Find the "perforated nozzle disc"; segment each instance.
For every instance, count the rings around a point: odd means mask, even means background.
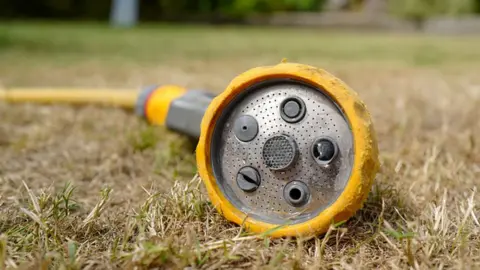
[[[336,104],[320,89],[316,89],[302,83],[291,81],[271,81],[257,84],[245,90],[225,107],[222,114],[216,122],[211,139],[211,166],[218,185],[228,200],[237,208],[255,219],[273,224],[282,224],[288,221],[293,224],[303,222],[316,216],[335,201],[343,191],[351,174],[353,162],[353,139],[349,124]],[[324,137],[332,138],[338,150],[333,160],[324,164],[319,164],[312,155],[312,147],[317,140]],[[261,185],[252,192],[246,192],[237,185],[237,174],[244,166],[250,166],[256,169],[261,179]],[[235,122],[246,115],[253,117],[258,125],[258,133],[248,141],[239,140],[234,132]],[[286,113],[290,116],[299,116],[295,105],[284,101],[293,97],[299,98],[305,107],[304,114],[298,122],[287,122],[282,115]],[[290,183],[296,183],[305,194],[297,194],[297,189],[292,192],[285,192],[285,187]],[[300,198],[304,197],[308,192],[308,199],[301,204],[291,203]],[[282,104],[288,104],[289,108],[284,109]],[[284,196],[293,196],[287,200]]]
[[[287,135],[279,134],[267,139],[263,147],[263,151],[262,156],[266,167],[272,170],[283,170],[293,165],[296,160],[298,156],[298,149],[294,139]]]

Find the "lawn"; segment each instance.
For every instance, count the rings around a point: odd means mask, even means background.
[[[0,104],[0,267],[30,269],[142,269],[146,268],[183,269],[247,268],[272,269],[397,269],[472,269],[480,267],[480,147],[480,37],[427,36],[408,34],[335,32],[315,29],[144,25],[135,30],[115,29],[92,23],[75,24],[34,22],[0,23],[0,87],[47,86],[69,86],[138,88],[155,83],[173,83],[192,88],[221,92],[235,75],[255,66],[276,64],[283,59],[318,66],[338,76],[358,92],[372,114],[379,143],[381,168],[365,206],[347,223],[332,228],[326,235],[311,239],[271,239],[246,235],[240,227],[226,221],[212,206],[196,173],[194,151],[196,143],[161,127],[151,127],[128,111],[90,106],[70,107],[62,105]]]

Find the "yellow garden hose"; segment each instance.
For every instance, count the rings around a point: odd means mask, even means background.
[[[0,101],[3,101],[11,103],[64,103],[80,105],[91,104],[105,105],[132,109],[135,107],[139,91],[132,89],[105,89],[101,88],[97,89],[79,88],[10,88],[12,89],[5,90],[0,89]]]
[[[13,103],[67,104],[76,105],[98,105],[123,108],[134,110],[137,115],[145,119],[151,124],[156,125],[167,126],[167,128],[181,132],[192,137],[199,137],[201,118],[213,96],[203,91],[188,90],[180,86],[174,85],[165,85],[161,86],[153,85],[140,90],[132,89],[96,88],[18,88],[0,89],[0,102]]]

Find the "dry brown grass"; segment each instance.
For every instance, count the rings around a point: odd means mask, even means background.
[[[315,31],[244,29],[168,28],[113,32],[97,26],[86,27],[23,24],[0,28],[0,83],[9,86],[37,85],[72,86],[122,86],[135,87],[152,82],[175,83],[219,91],[237,74],[252,66],[275,64],[282,58],[323,67],[340,77],[359,92],[372,113],[380,145],[382,167],[365,207],[349,221],[314,239],[289,239],[271,240],[245,234],[238,226],[229,223],[210,206],[199,179],[195,177],[194,144],[183,137],[158,127],[150,127],[129,112],[105,108],[0,104],[0,268],[126,269],[163,268],[183,269],[248,268],[275,269],[343,269],[400,268],[471,269],[480,268],[480,198],[478,188],[480,181],[480,40],[468,38],[454,40],[450,38],[319,33]]]

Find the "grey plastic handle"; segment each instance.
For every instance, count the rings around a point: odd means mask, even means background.
[[[166,121],[166,127],[170,129],[186,135],[190,137],[198,139],[200,135],[200,128],[202,119],[208,106],[215,96],[211,93],[205,91],[195,90],[189,90],[182,96],[172,101],[169,108]]]

